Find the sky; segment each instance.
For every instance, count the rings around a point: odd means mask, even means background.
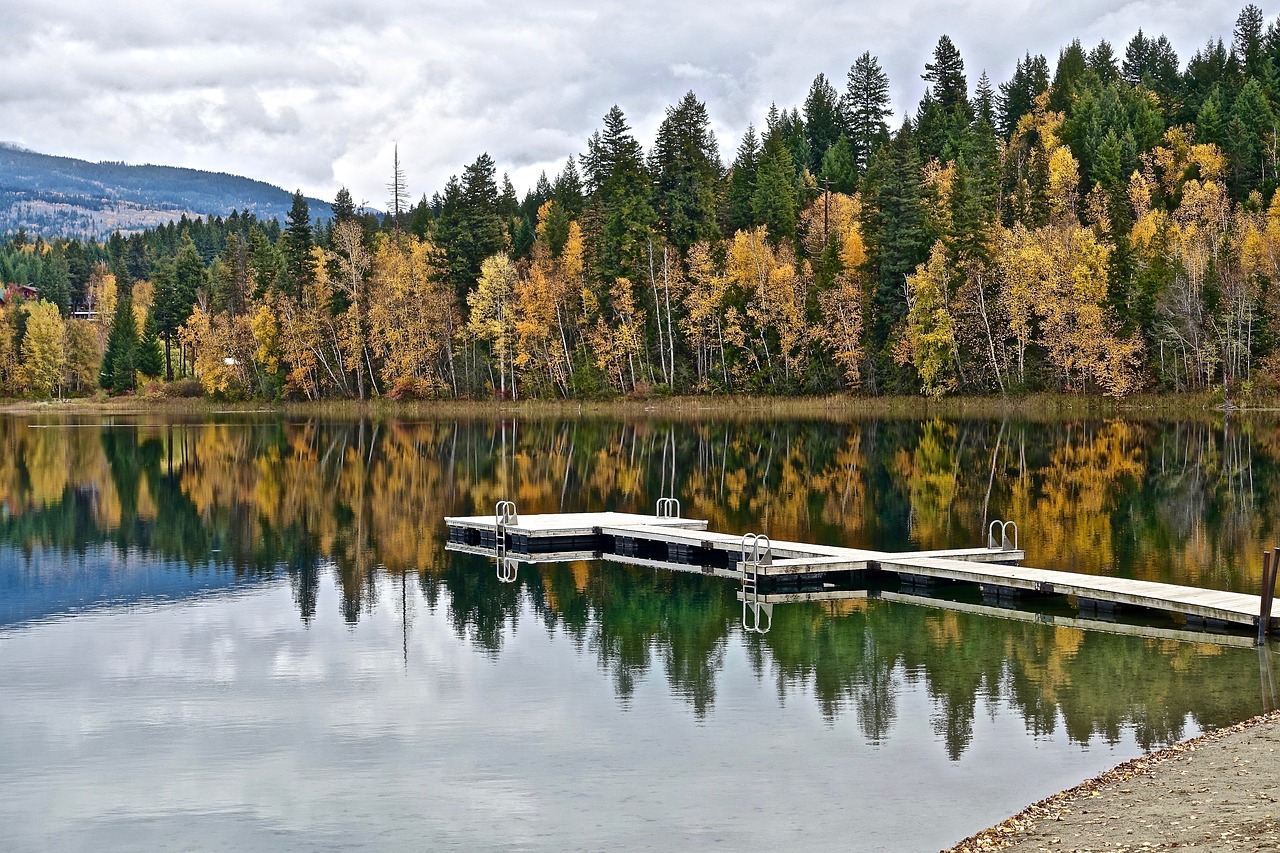
[[[729,162],[748,123],[762,125],[769,105],[799,106],[818,72],[842,92],[850,65],[865,50],[877,56],[889,76],[896,123],[917,104],[925,85],[919,77],[940,35],[949,34],[962,53],[971,89],[984,69],[997,86],[1026,52],[1046,54],[1052,68],[1060,49],[1076,37],[1088,48],[1107,38],[1119,56],[1137,30],[1169,36],[1183,63],[1211,37],[1228,40],[1242,5],[1196,0],[1038,2],[1034,0],[896,0],[874,3],[825,0],[746,0],[695,2],[612,0],[458,0],[355,2],[348,0],[220,0],[216,3],[58,0],[4,0],[4,61],[0,63],[0,139],[39,152],[88,159],[181,166],[245,175],[328,200],[344,185],[356,200],[383,209],[397,144],[410,196],[430,195],[486,150],[523,195],[544,169],[552,179],[570,155],[580,154],[612,104],[620,105],[646,150],[667,108],[692,89],[707,106],[724,160]],[[1278,10],[1262,5],[1268,22]]]

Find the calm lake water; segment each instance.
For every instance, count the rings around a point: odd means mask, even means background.
[[[877,600],[778,605],[769,634],[743,633],[732,581],[605,564],[522,567],[516,585],[498,583],[490,560],[445,551],[443,516],[491,513],[495,500],[514,499],[521,513],[615,509],[648,513],[664,494],[718,530],[889,549],[983,545],[986,519],[1016,519],[1030,565],[1257,592],[1261,550],[1279,540],[1280,428],[1272,423],[924,420],[635,422],[584,420],[358,422],[227,414],[202,420],[0,418],[0,816],[5,849],[645,849],[730,848],[936,850],[1132,755],[1273,708],[1277,651],[1124,636]]]

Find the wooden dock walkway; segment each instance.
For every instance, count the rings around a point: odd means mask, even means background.
[[[1017,528],[1009,522],[992,522],[987,547],[897,553],[783,541],[753,534],[737,535],[707,531],[707,521],[681,518],[677,501],[663,498],[655,515],[609,512],[518,515],[510,502],[500,502],[493,516],[447,517],[448,549],[495,557],[500,580],[515,581],[519,562],[538,563],[599,559],[669,570],[716,575],[742,581],[744,628],[766,631],[779,595],[820,595],[829,590],[864,590],[884,576],[896,577],[904,593],[921,592],[940,585],[976,584],[985,600],[1006,603],[1053,596],[1064,597],[1078,608],[1082,622],[1113,624],[1107,617],[1122,608],[1169,613],[1187,628],[1176,633],[1248,629],[1257,632],[1262,604],[1261,596],[1131,579],[1024,567],[1025,552],[1017,548]],[[1280,618],[1269,616],[1267,631],[1280,631]]]

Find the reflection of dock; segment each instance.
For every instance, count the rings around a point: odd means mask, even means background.
[[[882,598],[975,610],[1059,624],[1183,640],[1231,627],[1257,629],[1262,601],[1259,596],[1131,579],[1021,567],[1025,553],[1017,547],[1015,526],[993,521],[988,547],[897,553],[769,540],[766,536],[740,536],[706,531],[707,522],[680,518],[678,502],[664,498],[656,515],[616,513],[577,513],[518,516],[509,501],[500,503],[494,516],[447,517],[450,550],[496,557],[500,579],[514,581],[518,562],[540,563],[599,559],[664,569],[716,575],[741,580],[745,622],[752,630],[767,630],[774,602],[854,597],[859,592],[896,578],[905,593],[878,593]],[[1115,611],[1131,609],[1172,614],[1186,629],[1144,627],[1115,621]],[[1072,602],[1080,612],[1078,617],[1051,616],[990,605],[1048,599]],[[944,603],[931,595],[909,594],[956,584],[977,585],[985,604]],[[1280,625],[1272,616],[1267,628],[1274,632]]]
[[[1253,638],[1245,634],[1217,633],[1174,627],[1162,627],[1136,622],[1120,622],[1113,619],[1091,618],[1087,616],[1044,612],[915,594],[872,589],[827,589],[820,591],[763,594],[759,597],[762,604],[785,604],[863,600],[881,600],[1017,621],[1132,636],[1149,639],[1207,643],[1248,649],[1254,646]]]

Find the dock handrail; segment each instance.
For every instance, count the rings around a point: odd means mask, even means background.
[[[749,562],[759,566],[772,564],[771,540],[767,534],[746,533],[741,540],[741,561],[744,565]],[[763,550],[760,549],[763,542]]]
[[[495,524],[504,525],[515,523],[519,521],[515,503],[509,500],[500,500],[495,505]]]
[[[656,516],[659,518],[681,518],[681,509],[679,500],[673,497],[664,497],[658,499],[656,507]]]
[[[496,572],[498,580],[503,583],[513,583],[517,579],[519,560],[507,557],[507,525],[511,523],[518,523],[518,516],[514,502],[507,500],[502,500],[495,503],[495,554]]]
[[[997,519],[990,522],[988,533],[988,542],[987,546],[989,550],[1018,550],[1018,531],[1017,524],[1013,521],[1004,521]],[[1012,546],[1010,545],[1009,532],[1010,527],[1013,531]],[[996,532],[999,528],[999,543],[997,545]]]

